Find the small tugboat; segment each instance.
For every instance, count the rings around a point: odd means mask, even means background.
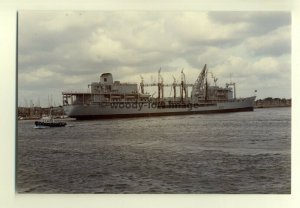
[[[65,127],[66,125],[66,123],[64,122],[55,122],[53,116],[52,117],[51,112],[50,110],[50,115],[47,117],[41,117],[43,118],[39,121],[35,121],[35,128],[40,129],[42,129],[48,127]]]

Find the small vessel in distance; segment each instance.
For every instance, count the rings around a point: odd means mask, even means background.
[[[66,125],[66,123],[64,122],[56,122],[51,114],[50,116],[46,117],[42,117],[40,121],[35,121],[35,128],[40,129],[41,129],[49,127],[65,127]]]
[[[159,116],[193,114],[216,113],[247,111],[253,111],[255,96],[236,99],[236,92],[235,83],[230,82],[224,87],[216,86],[217,79],[211,74],[214,81],[213,85],[208,82],[208,69],[205,65],[194,84],[187,84],[185,78],[185,74],[181,71],[181,82],[177,83],[174,77],[173,84],[164,84],[159,69],[158,76],[158,83],[145,84],[142,77],[139,90],[137,83],[122,83],[119,81],[113,81],[113,77],[111,73],[103,73],[100,77],[100,82],[94,82],[89,85],[91,89],[90,92],[62,92],[63,100],[63,107],[67,116],[78,119],[94,119],[111,118],[134,117]],[[157,86],[157,97],[154,97],[143,90],[149,86]],[[173,93],[173,97],[164,97],[164,87],[172,87]],[[188,90],[190,86],[192,88],[191,95],[188,97]],[[179,96],[177,96],[177,91],[179,87]]]

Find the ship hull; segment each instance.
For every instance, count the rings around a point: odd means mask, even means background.
[[[216,104],[198,105],[191,105],[193,104],[182,106],[157,106],[153,103],[102,103],[86,105],[68,105],[64,106],[64,111],[69,117],[79,119],[77,120],[100,119],[122,118],[139,117],[164,116],[181,115],[198,114],[221,113],[239,112],[248,111],[253,111],[254,107],[254,103],[255,97],[246,98],[233,101],[214,103]]]

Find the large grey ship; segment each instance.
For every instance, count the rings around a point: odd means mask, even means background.
[[[132,117],[162,116],[171,115],[197,114],[234,112],[245,111],[253,111],[255,96],[243,98],[236,98],[236,88],[235,83],[231,82],[222,87],[217,86],[217,79],[210,73],[205,65],[194,84],[187,84],[183,70],[181,73],[181,82],[177,83],[175,79],[173,83],[165,85],[159,69],[157,83],[146,84],[142,78],[140,85],[136,83],[122,83],[119,81],[114,81],[111,73],[103,73],[100,77],[100,82],[94,82],[89,85],[91,92],[63,92],[63,105],[66,115],[72,118],[81,119],[94,119],[109,118]],[[153,86],[157,87],[157,97],[145,92],[145,87]],[[173,97],[164,97],[164,88],[168,86],[172,88]],[[208,82],[208,73],[213,80],[213,84]],[[191,88],[190,97],[188,92],[189,88]]]

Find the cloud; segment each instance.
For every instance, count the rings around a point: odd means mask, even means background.
[[[56,73],[56,72],[46,67],[42,68],[40,68],[33,70],[29,72],[24,72],[26,73],[20,72],[18,74],[18,84],[19,90],[25,90],[30,91],[28,90],[36,91],[43,90],[47,91],[52,88],[54,88],[58,86],[63,86],[62,81],[62,77],[60,73]]]
[[[221,85],[230,80],[230,74],[239,81],[243,82],[240,86],[244,96],[248,95],[248,90],[254,85],[258,85],[264,80],[265,84],[289,82],[290,78],[290,14],[286,12],[183,12],[179,11],[167,12],[141,12],[127,11],[95,12],[90,11],[84,12],[22,11],[19,16],[19,89],[19,96],[24,97],[36,96],[44,97],[44,104],[47,103],[47,94],[54,94],[59,103],[61,91],[81,88],[85,89],[90,82],[98,81],[100,74],[106,72],[111,72],[116,80],[140,82],[139,76],[141,73],[148,82],[154,81],[157,76],[157,70],[161,67],[166,82],[173,82],[172,74],[179,80],[182,67],[190,83],[194,82],[204,64],[208,64],[209,69],[218,77]],[[285,89],[286,98],[290,96],[290,89]],[[272,85],[277,92],[276,86]]]
[[[263,11],[251,12],[238,11],[234,12],[210,12],[209,15],[210,19],[221,24],[232,24],[241,23],[241,22],[248,25],[248,30],[242,35],[261,35],[268,32],[280,27],[288,25],[291,23],[291,16],[289,12],[276,11],[262,12]]]
[[[291,35],[291,30],[290,26],[284,26],[278,28],[263,35],[254,37],[250,37],[246,42],[246,47],[248,47],[251,51],[252,52],[258,55],[274,55],[276,56],[288,53],[292,52],[291,51],[291,40],[290,33]]]
[[[209,45],[218,45],[223,46],[230,45],[232,41],[233,43],[242,36],[249,26],[246,22],[238,22],[232,23],[230,22],[226,24],[213,21],[210,17],[210,13],[185,12],[174,17],[168,24],[170,30],[173,30],[176,35],[181,38],[183,42],[187,43]]]

